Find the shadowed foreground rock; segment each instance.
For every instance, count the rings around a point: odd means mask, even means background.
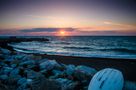
[[[96,69],[87,66],[81,65],[77,66],[70,64],[71,65],[67,65],[60,63],[59,63],[54,60],[49,60],[40,56],[36,56],[33,54],[27,54],[16,52],[14,50],[14,54],[12,51],[6,49],[0,48],[0,90],[87,90],[90,81],[93,76],[97,71]],[[124,90],[135,90],[136,84],[132,82],[128,82],[128,81],[125,83]],[[129,86],[131,85],[132,87]]]

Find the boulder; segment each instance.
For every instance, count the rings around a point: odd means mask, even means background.
[[[72,82],[74,81],[62,78],[59,78],[55,80],[60,84],[61,88],[61,90],[74,90],[74,89],[78,83],[76,82]]]
[[[0,53],[8,55],[11,54],[11,51],[7,49],[1,48],[0,49]]]
[[[124,89],[122,90],[136,90],[136,82],[126,81],[124,84]]]
[[[51,70],[54,68],[60,68],[61,66],[54,60],[47,60],[47,61],[40,63],[40,67],[41,71],[42,69]]]
[[[4,74],[5,75],[0,75],[0,80],[4,81],[8,79],[8,75]]]
[[[10,76],[19,75],[20,69],[18,68],[13,69],[10,73]]]
[[[14,68],[8,67],[4,67],[0,70],[0,74],[4,74],[8,75],[13,69]]]
[[[32,79],[20,78],[22,79],[18,80],[17,85],[20,86],[16,89],[19,90],[31,90],[30,87],[29,87],[32,81]]]
[[[45,84],[49,82],[46,82],[46,80],[44,76],[40,73],[32,71],[30,71],[27,75],[27,77],[31,83],[30,84],[30,88],[31,86],[32,90],[46,90]],[[31,80],[33,81],[30,81]]]
[[[26,68],[31,68],[35,67],[35,61],[33,60],[27,60],[29,61],[25,61],[19,64],[19,66],[22,66]]]
[[[90,80],[92,78],[90,77],[94,77],[93,76],[97,71],[93,68],[87,66],[81,65],[79,67],[78,65],[75,69],[74,76],[79,80]]]
[[[66,69],[65,71],[67,75],[72,75],[74,73],[75,69],[75,65],[68,65],[67,64]]]

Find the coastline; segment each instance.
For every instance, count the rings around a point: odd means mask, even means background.
[[[133,59],[123,59],[107,58],[97,58],[81,57],[69,56],[53,55],[49,55],[45,54],[43,55],[37,54],[45,58],[51,59],[52,60],[56,60],[58,62],[66,64],[82,65],[84,65],[92,67],[98,70],[100,70],[106,68],[114,68],[119,70],[122,71],[123,74],[126,80],[135,81],[136,81],[136,70],[135,72],[136,66],[136,61]]]
[[[58,62],[66,64],[83,65],[89,66],[94,68],[98,70],[100,70],[106,68],[114,68],[119,70],[122,71],[123,74],[126,80],[135,81],[136,81],[136,70],[135,72],[136,66],[136,60],[134,59],[129,59],[113,58],[104,58],[90,57],[86,57],[74,56],[70,56],[54,55],[41,54],[37,54],[31,53],[34,55],[42,56],[43,58],[47,58],[52,60],[52,59],[57,61]],[[22,38],[21,36],[21,38],[10,36],[12,37],[4,38],[0,38],[0,47],[13,51],[14,51],[13,47],[12,47],[7,44],[12,43],[17,43],[23,41],[42,41],[44,40],[46,42],[50,40],[46,38]]]
[[[24,88],[20,90],[24,90],[26,88],[32,90],[80,90],[87,90],[90,81],[94,74],[99,71],[106,68],[113,68],[118,70],[122,72],[124,77],[124,83],[123,90],[131,90],[131,88],[136,88],[136,70],[135,72],[136,66],[136,61],[133,59],[109,58],[83,57],[69,56],[55,55],[51,55],[35,53],[26,53],[15,51],[12,46],[8,46],[9,43],[15,43],[13,42],[7,42],[8,40],[4,41],[0,45],[0,89],[5,90],[14,90],[22,88]],[[34,40],[33,38],[32,41]]]

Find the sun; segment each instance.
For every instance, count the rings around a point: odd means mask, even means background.
[[[66,32],[64,31],[60,31],[59,34],[61,36],[66,36]]]

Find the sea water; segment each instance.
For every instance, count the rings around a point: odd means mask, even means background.
[[[73,56],[90,57],[94,57],[119,58],[127,58],[136,59],[136,36],[65,36],[61,37],[57,36],[46,36],[45,38],[49,39],[49,41],[47,42],[42,41],[42,42],[35,41],[29,42],[25,42],[10,44],[10,45],[14,47],[14,49],[21,52],[32,53],[43,53],[51,55],[58,55]],[[28,36],[27,38],[29,38]]]

